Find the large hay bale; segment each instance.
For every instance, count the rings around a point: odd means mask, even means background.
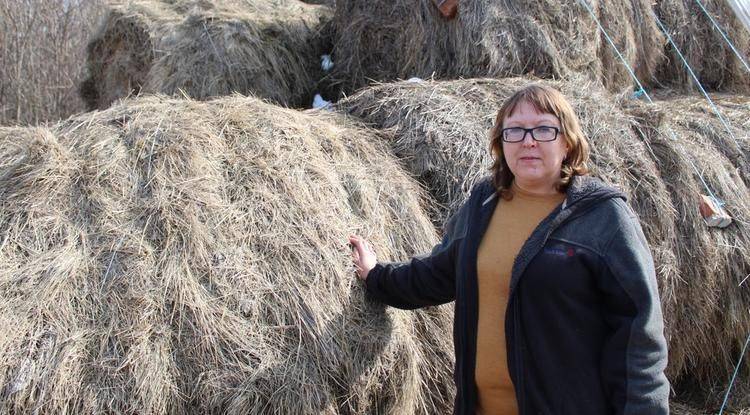
[[[505,77],[531,73],[544,78],[566,77],[574,73],[584,73],[613,89],[628,88],[634,83],[586,10],[577,0],[514,1],[469,0],[460,2],[458,16],[449,22],[442,18],[431,0],[380,2],[364,0],[344,0],[337,3],[334,24],[337,33],[334,48],[334,76],[348,91],[365,85],[368,79],[384,80],[405,79],[412,77],[450,79],[461,77]],[[594,11],[630,65],[635,67],[640,79],[647,83],[652,77],[661,57],[663,38],[651,17],[650,2],[642,0],[605,0],[594,3]]]
[[[716,93],[710,95],[716,109],[701,95],[683,95],[667,90],[660,90],[653,94],[662,113],[669,114],[666,118],[677,123],[685,134],[695,130],[699,135],[708,138],[715,148],[723,154],[732,165],[739,176],[750,187],[750,141],[748,137],[750,133],[750,100],[747,96],[724,93]],[[727,123],[723,123],[716,113],[718,111]],[[653,119],[655,114],[642,114]]]
[[[655,10],[663,24],[669,31],[675,43],[704,87],[710,90],[731,92],[750,91],[750,77],[741,61],[695,0],[660,0],[655,3]],[[750,57],[750,34],[732,10],[728,2],[721,0],[700,0],[700,2],[718,24],[745,60]],[[665,54],[667,59],[663,61],[658,70],[658,78],[661,83],[674,87],[695,85],[683,62],[672,44],[665,44]]]
[[[744,97],[744,110],[736,107],[729,111],[737,97],[714,97],[725,115],[742,116],[729,121],[732,133],[739,142],[734,142],[727,131],[710,109],[707,101],[692,97],[671,97],[651,105],[630,102],[626,109],[638,122],[636,128],[640,136],[649,146],[677,213],[676,238],[672,245],[680,266],[679,277],[662,286],[666,302],[673,310],[667,312],[673,326],[686,328],[694,327],[683,346],[670,352],[670,359],[682,362],[686,379],[677,382],[677,388],[693,392],[717,392],[714,396],[703,398],[718,404],[750,330],[750,287],[744,279],[750,274],[750,197],[747,159],[750,155],[750,136],[747,129],[732,121],[747,123],[750,104]],[[707,228],[696,208],[696,195],[712,193],[727,203],[725,208],[735,222],[730,227],[723,230]],[[750,405],[750,363],[745,362],[734,398],[746,406]],[[684,336],[686,332],[680,331],[672,334]]]
[[[587,81],[550,83],[564,92],[575,108],[592,145],[592,170],[594,174],[624,190],[640,218],[654,255],[665,316],[670,352],[668,375],[674,381],[694,384],[709,389],[725,383],[739,355],[739,348],[750,330],[750,283],[738,288],[739,283],[750,271],[750,193],[744,172],[750,144],[747,127],[734,131],[743,147],[739,151],[728,146],[729,141],[704,108],[685,110],[690,106],[679,100],[661,102],[655,107],[642,108],[636,100],[624,112],[619,98],[610,96]],[[433,220],[438,226],[459,206],[473,183],[488,172],[491,163],[488,134],[501,103],[512,93],[531,80],[516,78],[499,80],[482,79],[439,82],[400,82],[367,88],[337,104],[339,109],[360,117],[374,126],[392,131],[396,136],[389,142],[392,150],[431,193],[438,204]],[[698,212],[697,197],[702,187],[687,160],[692,160],[718,195],[726,200],[736,223],[724,230],[706,228]],[[733,103],[731,116],[746,123],[750,109],[746,100],[743,106]],[[677,135],[677,142],[666,135],[664,122],[670,125]],[[749,365],[745,365],[741,381],[747,383]],[[643,118],[655,112],[663,117]],[[703,122],[704,128],[694,128]]]
[[[332,12],[328,6],[312,5],[295,0],[226,0],[215,2],[200,0],[120,0],[111,5],[97,33],[89,43],[87,64],[90,77],[81,86],[80,91],[90,109],[105,109],[116,99],[139,93],[185,94],[196,99],[228,95],[234,92],[251,93],[287,106],[302,106],[311,102],[316,84],[323,75],[320,68],[320,55],[330,49],[327,31]]]
[[[564,79],[575,73],[584,74],[613,91],[632,88],[635,83],[613,48],[579,0],[509,1],[461,0],[456,20],[444,20],[430,0],[413,2],[395,1],[387,4],[365,0],[347,0],[337,2],[334,24],[336,29],[334,78],[350,91],[365,85],[372,79],[386,81],[413,77],[447,79],[475,77],[504,77],[530,74],[543,78]],[[693,83],[686,70],[656,22],[655,15],[659,17],[706,87],[712,90],[747,90],[750,78],[725,41],[693,0],[660,0],[655,3],[641,0],[604,0],[597,2],[586,0],[619,51],[644,85],[686,86]],[[750,55],[750,36],[726,3],[720,0],[709,0],[704,3],[711,14],[722,26],[744,56]]]
[[[230,97],[206,102],[155,97],[124,101],[108,110],[82,115],[44,129],[0,129],[0,375],[2,413],[234,413],[345,414],[356,413],[448,413],[452,405],[451,310],[444,307],[406,312],[367,302],[354,272],[345,238],[351,232],[363,233],[373,241],[382,260],[402,259],[427,250],[438,240],[434,228],[421,208],[423,192],[384,150],[382,137],[335,114],[305,114],[267,104],[253,98]]]

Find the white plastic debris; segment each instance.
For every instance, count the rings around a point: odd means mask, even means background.
[[[407,81],[405,82],[418,83],[424,82],[424,80],[418,77],[414,77],[407,79]]]
[[[333,68],[333,62],[330,55],[326,54],[325,54],[321,56],[321,67],[324,71],[328,72],[329,71]]]
[[[29,378],[31,373],[32,367],[32,362],[26,357],[18,369],[15,377],[11,384],[9,385],[8,394],[13,394],[21,391],[27,387],[29,383]]]
[[[332,108],[332,102],[324,100],[320,94],[316,94],[314,97],[313,104],[312,103],[313,108],[317,108],[330,109]]]

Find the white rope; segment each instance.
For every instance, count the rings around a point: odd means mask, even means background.
[[[654,104],[653,100],[641,83],[633,70],[620,52],[607,32],[604,28],[586,0],[578,0],[586,9],[594,21],[629,73],[640,89],[637,92],[645,96],[647,100],[650,104]],[[681,146],[677,148],[682,150],[686,159],[700,180],[711,199],[718,205],[724,204],[715,195],[705,180],[702,174],[695,165],[689,155],[685,151]],[[667,126],[668,131],[671,139],[678,141],[677,137],[671,127]],[[649,149],[653,153],[649,144],[645,142]]]
[[[732,132],[729,125],[702,85],[687,61],[667,30],[652,9],[653,16],[663,33],[667,36],[669,43],[671,43],[678,55],[680,57],[689,73],[711,106],[714,111],[737,146],[737,150],[741,152],[741,147],[738,141]]]
[[[700,0],[695,0],[702,10],[704,14],[708,17],[716,29],[722,36],[731,49],[744,66],[746,71],[750,72],[750,67],[748,64],[735,47],[726,34],[710,13],[709,13]]]
[[[593,11],[585,0],[579,0],[581,4],[585,7],[601,31],[639,87],[639,92],[646,96],[649,103],[653,104],[654,102],[646,90],[645,90],[635,74],[599,21]],[[728,125],[702,86],[677,46],[657,17],[654,12],[654,17],[662,30],[667,35],[668,39],[679,55],[695,81],[698,85],[728,131],[739,148],[739,144],[730,129]],[[750,333],[743,348],[726,393],[719,415],[722,415],[743,360],[750,340]],[[686,154],[686,158],[701,181],[708,193],[715,202],[719,202],[705,181],[703,176],[692,161],[690,157]],[[668,126],[669,132],[673,140],[677,141],[677,138],[673,130]]]
[[[734,383],[735,383],[738,372],[746,352],[748,345],[750,342],[750,333],[744,345],[738,362],[736,366],[728,388],[725,395],[723,402],[718,415],[722,415],[728,401],[729,396]]]

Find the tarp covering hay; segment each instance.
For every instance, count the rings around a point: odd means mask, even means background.
[[[720,102],[731,120],[741,146],[739,150],[728,145],[730,140],[707,110],[708,106],[693,98],[671,99],[659,103],[656,109],[633,101],[624,112],[619,101],[586,81],[550,83],[569,97],[592,144],[592,169],[594,174],[624,190],[640,217],[655,258],[664,308],[670,351],[668,374],[673,381],[689,383],[708,389],[725,385],[739,355],[739,349],[750,330],[750,285],[737,286],[750,270],[750,193],[741,169],[746,169],[750,142],[746,125],[750,107],[729,96]],[[375,85],[339,102],[337,107],[394,134],[389,145],[405,166],[422,182],[444,211],[432,219],[439,225],[461,203],[473,183],[488,172],[490,161],[488,135],[496,113],[504,99],[531,80],[518,78],[498,80],[485,79],[436,82],[403,82]],[[719,197],[723,198],[735,222],[727,230],[710,229],[703,223],[698,211],[698,195],[705,192],[687,160],[692,160]],[[747,384],[749,366],[745,365],[740,384]],[[666,125],[676,132],[677,142],[666,133]]]
[[[48,128],[0,129],[0,376],[2,413],[281,413],[296,414],[413,413],[449,413],[453,403],[451,321],[450,307],[407,312],[368,302],[354,273],[345,237],[352,231],[368,236],[383,259],[401,259],[428,250],[438,240],[434,228],[422,210],[423,193],[386,152],[382,137],[335,114],[307,114],[274,106],[253,98],[231,97],[205,102],[154,97],[126,100],[106,111],[82,115]]]
[[[445,79],[477,77],[503,77],[531,74],[543,78],[566,78],[575,72],[599,81],[610,90],[627,89],[635,85],[627,70],[579,0],[511,1],[461,0],[457,17],[453,21],[442,18],[431,0],[380,2],[365,0],[338,1],[334,21],[336,30],[334,78],[350,91],[365,85],[371,80],[386,81],[415,77]],[[674,86],[689,84],[687,72],[656,23],[654,12],[658,14],[707,87],[717,90],[731,90],[746,84],[748,78],[738,59],[692,0],[659,0],[652,10],[651,2],[642,0],[604,0],[596,2],[586,0],[619,50],[643,84],[650,85],[670,84]],[[728,6],[720,0],[705,1],[714,17],[722,23],[745,55],[750,54],[749,37]]]
[[[334,18],[336,31],[334,76],[350,89],[366,85],[368,78],[379,80],[407,79],[411,77],[436,78],[479,77],[483,76],[502,77],[531,73],[544,78],[560,78],[578,72],[585,73],[612,88],[629,87],[633,82],[610,47],[598,31],[595,23],[577,0],[513,1],[469,0],[460,2],[457,18],[449,21],[442,18],[431,0],[382,2],[363,0],[338,1]],[[629,63],[634,66],[642,79],[651,79],[660,58],[663,38],[650,15],[649,2],[641,0],[605,0],[597,3],[595,11]]]
[[[333,11],[327,6],[307,4],[296,0],[269,1],[265,0],[226,0],[214,2],[195,0],[120,0],[111,5],[97,32],[89,43],[87,64],[90,77],[81,86],[80,91],[90,109],[105,109],[116,99],[140,92],[182,95],[181,91],[196,99],[227,95],[233,92],[250,93],[287,106],[302,106],[312,100],[316,84],[323,75],[320,68],[320,55],[330,50],[328,28]]]

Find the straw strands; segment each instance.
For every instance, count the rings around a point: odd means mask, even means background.
[[[702,10],[701,5],[705,8],[727,34],[738,51],[745,58],[750,57],[750,34],[733,12],[729,4],[721,0],[700,0],[700,5],[694,0],[662,0],[655,3],[654,10],[670,33],[677,47],[684,56],[704,87],[710,90],[738,93],[750,91],[750,77],[741,60],[734,53],[729,45]],[[690,85],[694,83],[672,44],[665,44],[665,58],[658,70],[658,79],[663,85],[673,87]]]
[[[87,65],[90,76],[81,86],[80,92],[90,109],[105,109],[116,99],[139,93],[185,94],[196,99],[228,95],[234,92],[256,95],[286,106],[299,106],[312,100],[313,91],[322,75],[319,63],[320,55],[330,48],[326,44],[328,24],[333,13],[328,6],[306,4],[296,0],[269,1],[227,0],[216,2],[196,0],[136,0],[115,2],[109,9],[98,30],[89,44]]]
[[[706,101],[695,98],[667,97],[653,105],[631,104],[627,110],[637,121],[636,130],[652,151],[676,213],[675,236],[672,246],[680,266],[679,277],[661,286],[664,303],[673,310],[666,310],[667,323],[673,326],[672,337],[682,337],[682,347],[670,351],[670,358],[684,365],[683,371],[690,378],[688,387],[704,391],[724,389],[750,328],[750,286],[740,283],[750,272],[750,197],[747,172],[750,149],[750,134],[738,121],[746,123],[750,105],[740,96],[715,97],[724,115],[733,118],[732,127],[740,145],[736,145],[713,113]],[[710,191],[727,203],[724,207],[735,223],[725,230],[708,228],[695,210],[695,195]],[[740,372],[742,381],[738,382],[734,395],[747,401],[747,380],[750,373],[750,365],[744,364],[745,370]],[[698,169],[708,188],[697,179],[693,165]],[[736,103],[738,98],[745,102],[741,104]]]
[[[3,387],[0,411],[7,413],[296,413],[300,414],[401,413],[435,414],[448,412],[452,406],[450,308],[434,308],[408,313],[366,301],[343,242],[351,230],[367,235],[383,260],[403,259],[428,250],[438,238],[422,208],[422,192],[388,154],[378,134],[333,114],[306,114],[276,107],[253,98],[230,97],[206,102],[155,97],[125,101],[106,111],[84,114],[48,128],[0,128],[0,383]]]
[[[670,404],[670,413],[674,415],[716,415],[716,411],[709,411],[697,409],[693,407],[684,404],[672,402]],[[724,412],[728,415],[732,414],[739,415],[750,415],[750,409],[738,410],[740,411]]]
[[[598,29],[594,20],[598,20],[641,82],[647,85],[682,87],[692,83],[683,64],[656,23],[656,15],[664,23],[705,86],[712,90],[746,90],[747,78],[741,63],[693,0],[660,0],[653,7],[651,2],[636,0],[607,0],[595,2],[588,0],[536,1],[514,0],[503,1],[473,0],[461,1],[457,17],[453,20],[443,20],[430,0],[411,2],[397,1],[386,3],[363,0],[350,0],[338,2],[333,22],[336,29],[334,56],[338,63],[333,77],[349,91],[365,86],[370,80],[389,81],[414,77],[444,79],[479,77],[501,78],[528,74],[543,78],[565,79],[574,74],[583,74],[614,92],[632,88],[633,81],[612,47]],[[746,55],[750,53],[750,38],[727,4],[717,0],[706,2],[708,8],[730,33],[737,47]],[[586,10],[586,5],[592,8],[594,19]]]
[[[387,4],[362,0],[351,0],[338,2],[334,19],[337,36],[334,52],[338,64],[335,75],[349,88],[364,86],[369,78],[380,80],[406,79],[415,76],[424,78],[491,77],[504,77],[531,73],[543,78],[558,78],[582,72],[614,89],[631,87],[632,81],[596,28],[595,24],[578,0],[548,1],[498,1],[476,0],[462,1],[456,20],[444,21],[430,0],[411,2],[395,1]],[[660,57],[663,38],[650,16],[650,3],[639,0],[627,1],[599,1],[596,13],[621,49],[626,59],[646,80],[652,76]]]

